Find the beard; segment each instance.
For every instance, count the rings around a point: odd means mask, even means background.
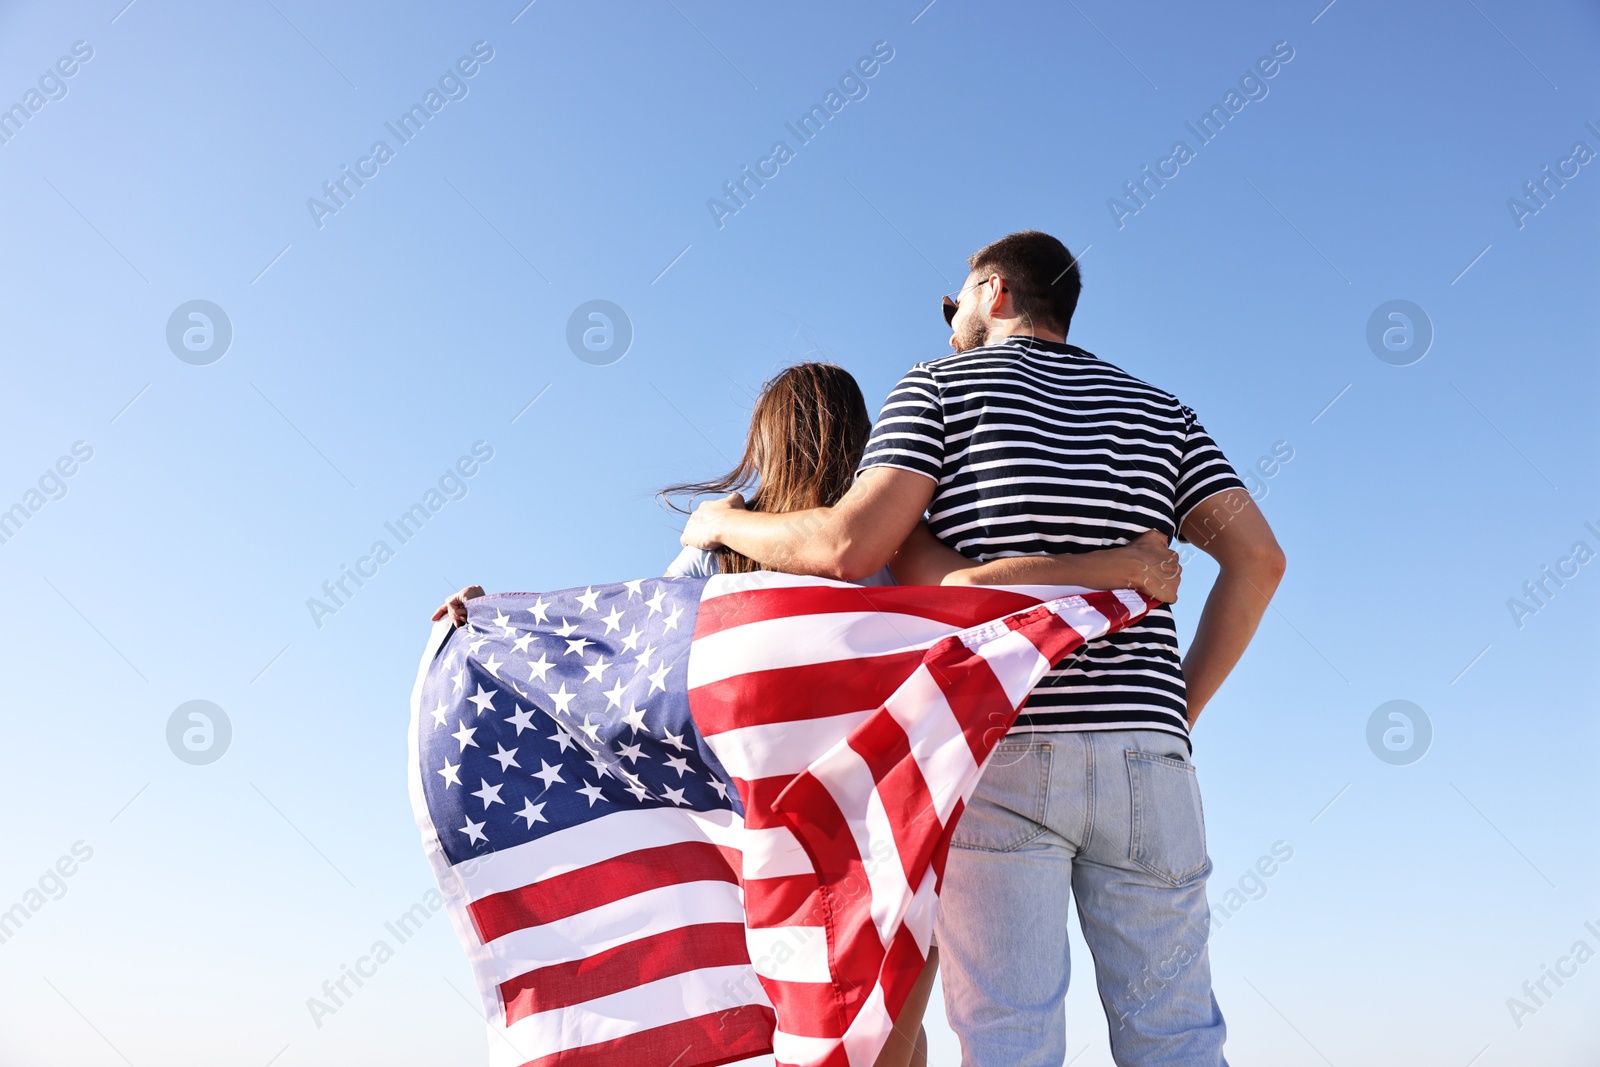
[[[954,347],[957,352],[964,352],[983,345],[987,342],[987,329],[981,320],[974,316],[967,319],[965,323],[955,331],[953,339]]]

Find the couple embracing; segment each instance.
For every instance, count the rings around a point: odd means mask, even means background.
[[[973,254],[963,288],[943,300],[954,354],[913,366],[892,392],[874,426],[854,378],[833,364],[806,363],[787,369],[763,387],[740,464],[719,480],[671,487],[669,493],[730,493],[693,511],[668,575],[699,575],[769,569],[872,585],[1064,585],[1103,589],[1134,588],[1165,604],[1175,602],[1181,569],[1168,541],[1175,535],[1215,558],[1220,569],[1186,656],[1180,659],[1172,613],[1164,605],[1128,628],[1091,642],[1066,665],[1046,673],[997,749],[954,832],[944,874],[933,951],[879,1064],[924,1064],[927,1051],[921,1021],[936,973],[941,974],[947,1013],[969,1067],[1060,1065],[1066,1057],[1064,1002],[1070,969],[1067,908],[1075,901],[1119,1065],[1222,1065],[1225,1026],[1210,986],[1205,880],[1211,870],[1189,737],[1196,718],[1242,655],[1284,570],[1284,555],[1240,479],[1188,406],[1065,340],[1081,287],[1078,267],[1062,243],[1045,233],[1026,231],[1007,236]],[[471,586],[438,610],[463,622]]]

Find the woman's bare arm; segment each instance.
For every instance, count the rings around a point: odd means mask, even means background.
[[[891,559],[888,565],[896,583],[903,585],[940,585],[954,572],[978,567],[980,565],[947,546],[932,534],[925,522],[919,522]]]
[[[890,562],[891,573],[901,585],[1070,585],[1093,589],[1132,588],[1164,603],[1176,603],[1182,569],[1176,553],[1167,548],[1167,538],[1155,531],[1146,531],[1128,545],[1073,554],[1048,554],[1008,557],[982,563],[968,559],[939,541],[922,522],[916,527]]]

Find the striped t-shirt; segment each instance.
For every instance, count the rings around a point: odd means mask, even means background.
[[[925,474],[937,483],[927,516],[931,531],[946,544],[977,561],[1024,554],[1081,552],[1126,544],[1148,528],[1173,536],[1191,509],[1207,497],[1243,484],[1191,410],[1175,397],[1072,345],[1027,337],[1013,338],[913,366],[891,394],[875,425],[860,468],[888,466]],[[1155,728],[1187,737],[1185,688],[1172,613],[1161,606],[1139,623],[1090,644],[1066,666],[1050,671],[1032,693],[1014,729],[1023,732]]]

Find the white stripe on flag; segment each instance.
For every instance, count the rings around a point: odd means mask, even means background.
[[[746,931],[746,942],[755,971],[758,975],[779,981],[829,983],[833,980],[829,968],[826,929],[819,926],[786,926],[770,928],[753,928]]]
[[[1008,629],[1003,635],[992,639],[983,640],[972,649],[989,663],[1013,707],[1021,705],[1037,680],[1052,666],[1028,639],[1016,631]]]
[[[694,640],[689,662],[687,685],[690,690],[728,678],[757,671],[857,659],[925,647],[957,630],[952,625],[918,616],[879,611],[808,614],[741,624]]]
[[[861,588],[851,583],[811,576],[794,575],[773,571],[763,571],[754,573],[712,575],[706,582],[701,597],[702,602],[721,596],[759,589],[808,586],[848,588]]]
[[[705,740],[731,776],[747,780],[800,773],[870,715],[872,711],[856,711],[822,718],[791,720],[740,727],[705,736]]]
[[[755,991],[742,990],[739,984],[750,972],[745,965],[692,970],[568,1007],[554,1009],[523,1018],[505,1029],[504,1034],[513,1047],[497,1041],[491,1041],[491,1060],[495,1067],[519,1067],[530,1058],[517,1050],[534,1050],[545,1055],[629,1036],[652,1028],[737,1007],[741,1003],[771,1006],[757,982],[747,982]]]
[[[811,769],[844,816],[860,856],[871,892],[871,915],[884,947],[888,946],[900,917],[893,905],[910,891],[898,851],[898,844],[870,767],[860,755],[842,741],[829,756]]]
[[[922,955],[925,959],[929,953],[938,900],[936,889],[938,877],[931,864],[926,871],[907,911],[905,925],[915,940]]]
[[[814,864],[788,826],[776,826],[762,829],[748,829],[744,830],[743,877],[747,880],[814,874]]]
[[[745,923],[743,894],[735,883],[701,881],[658,887],[544,924],[515,930],[487,943],[483,965],[490,981],[496,985],[537,968],[584,959],[597,953],[662,932],[702,923]]]
[[[846,1031],[843,1040],[847,1058],[852,1067],[871,1067],[893,1028],[893,1022],[886,1009],[883,987],[879,984],[874,986],[855,1019]]]
[[[975,780],[978,768],[957,720],[943,692],[924,664],[919,667],[885,703],[885,708],[908,735],[912,755],[931,794],[935,811],[942,826],[947,822],[957,800],[962,798],[961,783]]]
[[[747,839],[741,819],[731,811],[719,810],[701,812],[664,808],[619,811],[603,819],[604,833],[596,833],[594,827],[582,824],[557,831],[537,840],[464,861],[451,869],[469,901],[532,884],[528,872],[540,871],[541,881],[638,850],[699,840],[738,849]]]
[[[1109,629],[1110,621],[1105,615],[1078,597],[1067,597],[1048,605],[1062,619],[1087,641],[1094,639]]]
[[[839,1039],[794,1035],[779,1029],[773,1034],[774,1062],[786,1064],[808,1064],[822,1062],[840,1043]]]

